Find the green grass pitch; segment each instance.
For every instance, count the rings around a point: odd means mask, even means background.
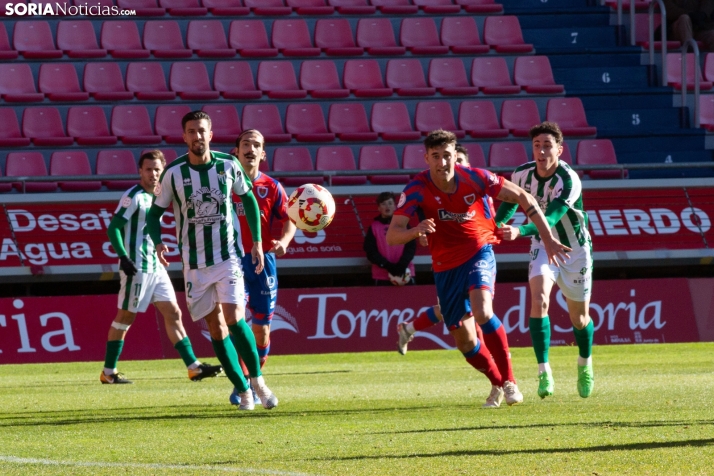
[[[714,474],[714,343],[601,346],[594,347],[595,389],[590,399],[579,399],[576,389],[576,347],[557,347],[550,350],[556,385],[554,396],[543,400],[537,397],[536,365],[530,348],[512,348],[514,368],[526,400],[522,405],[489,410],[479,408],[490,390],[487,380],[466,364],[457,351],[443,351],[340,354],[271,357],[266,368],[266,381],[280,399],[278,409],[241,412],[227,403],[231,385],[224,376],[197,383],[189,382],[180,360],[120,362],[120,370],[136,381],[134,385],[112,386],[99,384],[100,363],[0,366],[0,475],[188,474],[355,475],[552,474],[601,475]]]

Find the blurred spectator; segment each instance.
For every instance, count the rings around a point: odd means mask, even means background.
[[[711,16],[714,12],[714,0],[664,0],[667,17],[668,29],[668,34],[671,39],[684,43],[692,38],[702,43],[703,49],[709,51],[714,51],[714,21]]]

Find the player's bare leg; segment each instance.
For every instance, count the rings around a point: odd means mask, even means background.
[[[529,282],[531,297],[531,305],[529,323],[530,334],[534,351],[538,364],[538,377],[539,381],[538,394],[541,398],[554,395],[554,381],[551,368],[549,364],[549,349],[551,337],[551,328],[548,313],[550,297],[554,281],[548,276],[539,275],[531,278]]]
[[[129,328],[133,323],[136,317],[135,313],[121,309],[118,309],[117,315],[111,325],[108,334],[106,349],[104,369],[100,375],[100,382],[103,384],[129,384],[134,383],[118,372],[116,366],[124,344],[125,337]]]
[[[579,349],[578,364],[578,378],[577,387],[579,394],[582,398],[586,398],[590,396],[594,383],[594,375],[592,363],[593,323],[589,316],[589,299],[582,301],[576,301],[566,298],[569,314],[573,328],[575,339]]]

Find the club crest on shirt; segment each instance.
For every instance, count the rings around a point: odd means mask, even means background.
[[[399,199],[397,206],[397,208],[400,208],[405,204],[406,200],[406,195],[403,193],[401,193]]]
[[[256,191],[259,197],[264,199],[265,198],[267,197],[269,189],[267,188],[269,187],[262,186],[258,186],[257,188],[256,186]]]
[[[474,195],[473,193],[463,197],[464,200],[466,204],[470,206],[471,205],[475,202],[475,193]]]
[[[225,171],[220,171],[219,173],[218,171],[218,176],[217,176],[219,183],[224,184],[225,184],[226,180],[226,176]]]
[[[188,219],[189,223],[196,224],[212,225],[225,220],[225,216],[220,213],[220,207],[226,200],[225,195],[220,190],[212,189],[208,187],[202,187],[189,196],[187,203],[187,207],[194,210],[194,216]]]

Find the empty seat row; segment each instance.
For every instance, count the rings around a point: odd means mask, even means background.
[[[676,89],[681,89],[683,81],[681,72],[682,64],[682,57],[681,53],[667,53],[667,80],[668,84]],[[704,62],[704,68],[700,68],[699,77],[701,90],[711,90],[714,83],[714,53],[707,53]],[[688,89],[692,89],[695,82],[695,60],[693,52],[686,55],[686,82]]]
[[[264,21],[258,20],[233,20],[227,37],[221,20],[195,20],[188,23],[185,43],[179,23],[172,20],[155,20],[145,22],[142,37],[135,21],[107,20],[102,23],[99,44],[92,22],[87,20],[59,21],[57,28],[57,47],[55,45],[49,23],[45,21],[31,21],[15,22],[11,46],[5,24],[0,23],[0,59],[12,59],[18,57],[18,52],[28,59],[46,59],[61,58],[63,54],[75,58],[101,58],[108,54],[115,58],[183,58],[195,55],[202,57],[232,57],[238,54],[245,57],[298,56],[318,56],[322,54],[337,56],[371,55],[402,55],[406,53],[434,55],[451,52],[461,54],[487,53],[492,49],[499,53],[521,53],[533,51],[532,44],[525,45],[517,16],[488,17],[485,21],[483,43],[474,17],[443,17],[439,36],[434,18],[428,17],[406,18],[401,21],[398,45],[390,18],[360,19],[357,24],[356,42],[348,19],[323,19],[315,22],[314,43],[307,22],[302,19],[275,20],[272,24],[272,35],[269,43]]]

